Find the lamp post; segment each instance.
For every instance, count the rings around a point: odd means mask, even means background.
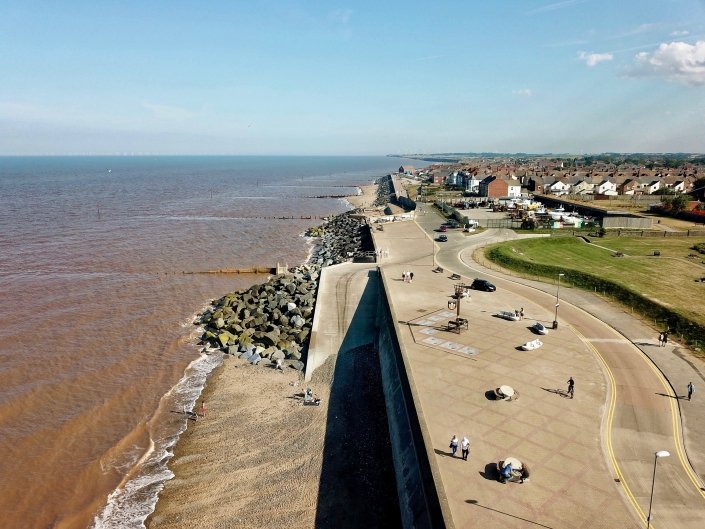
[[[647,529],[650,529],[650,524],[651,512],[653,497],[655,480],[656,468],[656,464],[658,459],[664,457],[670,457],[670,452],[663,450],[655,452],[654,467],[653,472],[651,492],[649,508],[647,519]]]
[[[553,329],[557,329],[558,325],[557,316],[558,314],[559,300],[560,280],[563,275],[564,277],[564,273],[559,273],[558,275],[557,288],[556,294],[555,313],[553,324]]]

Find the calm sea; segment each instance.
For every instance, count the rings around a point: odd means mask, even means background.
[[[171,476],[165,465],[179,434],[185,429],[184,407],[191,409],[217,359],[198,354],[192,317],[212,299],[262,280],[264,276],[204,275],[182,273],[256,265],[297,264],[305,260],[309,249],[301,233],[318,220],[300,220],[300,215],[323,216],[344,211],[350,207],[343,200],[312,197],[355,193],[354,185],[367,183],[411,161],[396,158],[368,157],[0,157],[0,455],[0,516],[2,528],[138,528],[150,513],[163,480]]]

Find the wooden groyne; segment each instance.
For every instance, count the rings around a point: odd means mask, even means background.
[[[288,270],[288,265],[280,265],[278,264],[274,267],[269,267],[257,266],[241,268],[226,268],[214,270],[196,271],[184,271],[183,274],[258,274],[277,275],[286,273]]]

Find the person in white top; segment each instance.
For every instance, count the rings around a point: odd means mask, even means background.
[[[469,448],[470,442],[468,438],[464,436],[461,442],[461,447],[462,459],[466,461],[468,457],[469,453]]]
[[[453,435],[451,440],[450,443],[450,447],[453,458],[454,457],[458,447],[458,440],[456,436],[457,435]]]

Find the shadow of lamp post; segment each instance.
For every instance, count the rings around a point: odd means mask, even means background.
[[[557,317],[558,315],[559,299],[560,281],[562,276],[563,278],[564,274],[565,273],[559,273],[558,275],[557,286],[556,297],[555,310],[555,314],[553,324],[553,329],[557,329],[558,325]]]
[[[651,495],[650,497],[649,510],[647,518],[647,529],[651,528],[650,527],[650,522],[652,506],[654,490],[655,479],[656,469],[656,464],[659,458],[665,457],[669,457],[671,454],[667,451],[663,450],[655,452],[654,465],[652,480]]]

